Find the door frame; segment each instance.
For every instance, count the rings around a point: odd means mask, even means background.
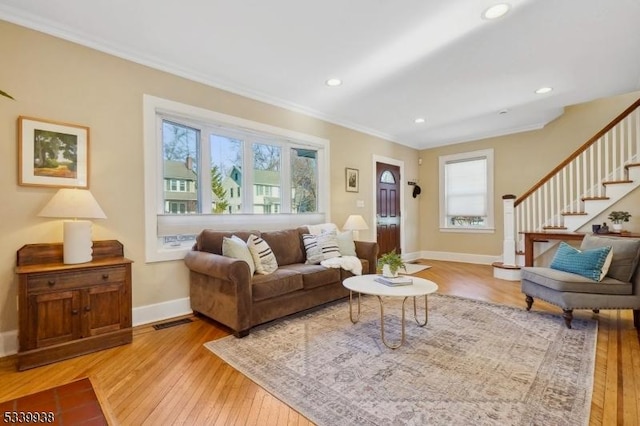
[[[384,156],[374,154],[372,157],[372,203],[373,207],[371,220],[373,232],[373,240],[377,242],[377,186],[376,163],[385,163],[391,165],[400,167],[400,180],[399,184],[400,194],[400,225],[401,229],[400,234],[400,246],[402,254],[406,253],[405,240],[405,216],[404,212],[405,200],[405,195],[406,185],[403,183],[406,182],[405,173],[404,161]]]

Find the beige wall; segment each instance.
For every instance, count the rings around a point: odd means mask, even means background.
[[[0,156],[3,160],[0,196],[4,204],[2,211],[0,259],[0,332],[17,329],[16,293],[17,285],[13,272],[16,252],[23,244],[62,241],[62,222],[36,217],[37,213],[55,193],[54,189],[17,186],[17,117],[22,115],[90,126],[91,144],[90,189],[109,218],[94,221],[94,239],[117,239],[124,244],[126,256],[133,259],[133,296],[135,308],[189,296],[187,271],[181,261],[145,264],[144,257],[142,95],[148,94],[328,139],[331,143],[331,219],[341,227],[349,214],[360,213],[369,221],[372,216],[372,161],[373,153],[404,161],[409,176],[417,177],[417,151],[310,117],[225,92],[11,24],[0,21],[0,53],[4,63],[0,68],[0,87],[15,97],[16,101],[0,98]],[[344,167],[360,169],[360,193],[346,193],[344,185]],[[417,229],[419,203],[409,197],[404,209],[406,224],[412,229]],[[420,248],[415,232],[410,232],[405,245],[407,251],[414,252]],[[374,239],[374,231],[361,231],[362,239]],[[357,200],[364,200],[364,208],[356,208]]]
[[[541,179],[565,158],[572,153],[640,97],[640,92],[627,94],[568,107],[563,115],[539,130],[420,151],[424,163],[420,167],[420,180],[428,184],[423,185],[423,195],[420,202],[421,230],[420,237],[422,250],[440,252],[469,253],[496,256],[501,255],[503,234],[502,205],[501,195],[512,194],[518,196],[522,194]],[[472,234],[444,232],[439,232],[438,211],[439,213],[438,162],[439,156],[483,149],[494,148],[496,232],[491,234]],[[626,227],[635,232],[640,232],[640,190],[636,191],[620,201],[616,209],[626,209],[634,216]]]

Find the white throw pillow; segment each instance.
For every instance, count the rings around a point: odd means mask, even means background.
[[[268,243],[261,238],[251,234],[247,241],[247,245],[255,263],[256,271],[259,274],[266,275],[272,273],[277,270],[278,266],[276,258],[268,244]]]
[[[353,238],[353,231],[345,231],[337,234],[337,240],[341,256],[357,256],[356,251],[355,244]]]
[[[250,274],[253,275],[256,269],[254,260],[252,256],[246,243],[241,239],[233,234],[231,238],[225,237],[223,239],[222,250],[222,254],[225,256],[241,260],[243,260],[248,263],[250,270]]]

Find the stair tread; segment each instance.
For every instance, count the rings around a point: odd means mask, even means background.
[[[620,184],[629,183],[633,183],[633,181],[631,180],[617,180],[615,181],[603,181],[602,184],[605,185]]]
[[[588,213],[583,211],[581,212],[562,212],[561,215],[566,216],[573,216],[584,215],[588,215]]]
[[[520,266],[514,265],[506,265],[502,262],[495,262],[491,264],[493,265],[491,266],[502,269],[517,270],[521,269]]]
[[[585,197],[581,198],[582,201],[593,200],[609,200],[610,198],[611,197],[603,196],[601,197]]]

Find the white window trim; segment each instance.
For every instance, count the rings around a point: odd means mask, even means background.
[[[477,233],[495,233],[494,186],[494,149],[486,149],[469,152],[440,156],[439,159],[439,214],[440,232],[446,232]],[[445,164],[452,161],[460,161],[476,159],[477,158],[487,158],[487,225],[483,227],[466,228],[449,226],[446,216],[445,183]]]
[[[318,171],[318,190],[319,194],[317,214],[284,214],[270,215],[246,214],[222,215],[198,215],[194,219],[194,227],[208,228],[215,219],[216,229],[223,230],[246,229],[250,228],[263,230],[282,229],[309,224],[330,222],[329,208],[330,204],[330,140],[245,119],[224,114],[166,99],[144,94],[143,99],[144,180],[145,226],[145,262],[156,262],[182,259],[190,249],[186,248],[167,249],[161,246],[157,233],[158,227],[158,214],[162,213],[163,193],[163,186],[158,184],[162,176],[162,154],[158,141],[157,114],[166,114],[190,120],[196,119],[228,125],[315,145],[323,149],[318,153],[321,160],[322,169]],[[247,191],[250,185],[243,185],[243,191]]]

